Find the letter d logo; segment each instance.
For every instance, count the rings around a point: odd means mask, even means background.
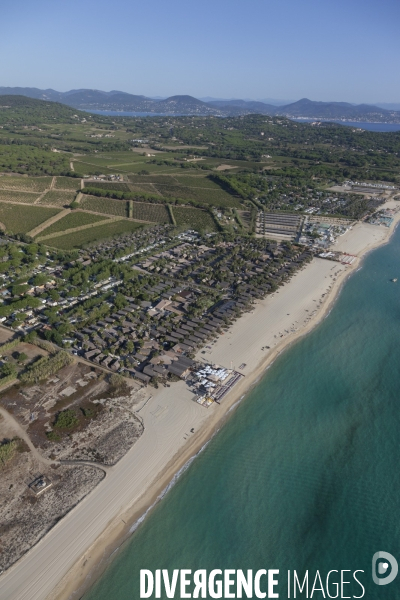
[[[386,585],[394,581],[398,573],[398,564],[396,559],[389,552],[380,551],[375,553],[372,560],[372,577],[375,584],[380,585]],[[387,573],[389,573],[385,577],[381,577]],[[388,570],[390,565],[391,569],[390,572]]]

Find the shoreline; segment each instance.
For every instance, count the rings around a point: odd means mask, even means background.
[[[326,318],[340,293],[345,282],[360,266],[361,261],[370,251],[388,242],[400,220],[400,213],[397,213],[391,227],[386,230],[371,225],[359,224],[361,229],[369,228],[371,240],[361,249],[358,257],[352,265],[344,266],[339,263],[315,259],[291,279],[305,279],[304,271],[310,272],[312,263],[317,264],[314,269],[320,279],[328,277],[328,265],[330,270],[334,269],[339,273],[332,282],[328,292],[323,295],[319,305],[311,316],[307,318],[304,325],[294,333],[281,338],[266,355],[262,355],[255,365],[227,396],[221,405],[206,409],[201,407],[200,427],[191,438],[175,450],[159,471],[144,486],[141,494],[119,510],[108,522],[101,534],[97,536],[93,543],[89,542],[85,550],[66,573],[61,575],[50,593],[40,594],[39,589],[34,597],[52,600],[65,600],[82,596],[102,574],[115,554],[174,484],[182,473],[206,446],[211,439],[227,421],[229,417],[264,375],[273,362],[288,348],[310,332]],[[266,305],[270,306],[274,297],[279,294],[284,294],[291,281],[264,301],[258,303],[255,308],[262,315]],[[230,329],[240,330],[238,323],[252,322],[257,321],[252,312],[241,317]],[[220,352],[224,353],[235,332],[231,333],[230,339],[228,332],[220,344]],[[11,573],[24,562],[25,555],[0,578],[0,595],[3,577]],[[345,243],[349,237],[354,238],[356,234],[350,231],[338,245]],[[67,517],[74,517],[75,508],[60,521],[60,525]],[[81,502],[90,502],[93,492]],[[3,596],[10,600],[18,596]],[[27,554],[35,552],[36,545]],[[317,273],[318,264],[321,272]],[[289,298],[294,303],[297,299]]]
[[[292,336],[282,340],[270,355],[261,361],[251,374],[242,379],[220,406],[223,410],[218,414],[218,418],[212,424],[207,421],[204,427],[205,431],[199,440],[192,438],[192,444],[189,443],[178,459],[172,459],[172,464],[166,466],[166,473],[145,492],[135,508],[131,509],[126,516],[128,520],[125,529],[120,533],[114,528],[112,523],[92,547],[92,554],[96,564],[92,567],[81,569],[79,574],[75,571],[77,564],[72,570],[59,584],[63,589],[58,592],[58,586],[47,600],[72,600],[77,594],[80,599],[101,576],[112,561],[114,555],[130,540],[131,536],[146,518],[155,506],[161,501],[183,473],[206,447],[211,440],[225,424],[230,416],[266,374],[269,368],[280,355],[317,327],[328,316],[344,285],[351,275],[359,269],[364,258],[373,250],[388,243],[395,230],[400,218],[400,212],[396,217],[392,227],[388,229],[382,240],[367,245],[361,255],[341,273],[337,279],[320,312],[311,319],[306,327]],[[102,549],[95,547],[101,544],[103,536],[108,538]],[[76,586],[77,574],[80,580],[79,588]],[[75,583],[72,588],[70,578],[74,579]]]

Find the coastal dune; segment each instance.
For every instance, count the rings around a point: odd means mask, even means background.
[[[197,359],[239,369],[245,376],[224,399],[221,405],[213,405],[208,409],[197,404],[183,381],[153,393],[149,388],[145,402],[136,409],[144,424],[145,432],[124,458],[108,471],[106,478],[17,563],[0,577],[0,599],[5,600],[37,600],[69,598],[78,588],[81,593],[91,580],[90,575],[98,575],[94,568],[128,537],[131,526],[157,499],[176,473],[204,444],[218,429],[233,405],[246,393],[267,367],[286,346],[306,333],[326,315],[343,281],[359,264],[359,259],[350,266],[327,260],[316,258],[274,294],[257,303],[252,311],[240,318],[205,353],[199,352]],[[360,257],[368,250],[386,241],[394,227],[389,229],[360,223],[342,237],[333,249],[356,254]],[[395,223],[400,219],[397,213]]]

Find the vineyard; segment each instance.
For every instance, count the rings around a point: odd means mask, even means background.
[[[104,198],[92,196],[84,196],[79,204],[82,208],[87,210],[105,214],[110,215],[128,217],[128,205],[127,201]]]
[[[239,200],[224,190],[216,183],[206,177],[183,175],[154,175],[135,176],[131,175],[129,179],[131,183],[130,187],[132,191],[144,191],[150,194],[158,193],[165,198],[171,197],[184,199],[220,207],[224,207],[241,208]]]
[[[168,175],[129,175],[129,181],[133,184],[143,184],[148,185],[153,184],[157,185],[158,184],[177,184],[177,181],[174,176]]]
[[[231,196],[221,189],[204,189],[197,187],[190,187],[179,185],[172,185],[158,184],[156,187],[160,194],[164,197],[178,197],[188,201],[193,200],[202,203],[220,207],[227,207],[240,208],[241,204],[237,198]]]
[[[130,188],[128,184],[124,183],[115,182],[106,182],[90,181],[86,181],[85,183],[85,187],[89,187],[107,190],[125,191],[130,192]]]
[[[155,222],[162,223],[171,223],[167,208],[165,205],[152,204],[133,202],[133,218],[139,220]]]
[[[19,203],[33,204],[38,198],[39,194],[21,191],[12,191],[8,190],[0,189],[0,201],[8,202]]]
[[[201,176],[179,175],[175,175],[174,178],[177,184],[189,187],[193,187],[204,188],[215,190],[221,190],[220,186],[213,181],[207,177]]]
[[[198,231],[215,231],[217,228],[212,216],[206,211],[201,209],[177,207],[172,208],[177,226],[186,226],[194,229]]]
[[[55,208],[40,207],[0,203],[0,222],[4,224],[7,232],[16,234],[17,233],[26,233],[33,229],[59,212],[59,210]]]
[[[39,200],[38,205],[50,205],[63,207],[64,206],[69,206],[74,200],[77,192],[71,191],[57,191],[53,189],[48,192]]]
[[[42,176],[44,177],[20,177],[2,176],[0,179],[0,189],[4,189],[4,188],[16,190],[22,190],[34,192],[43,192],[50,187],[52,181],[52,177]]]
[[[47,241],[47,245],[66,250],[76,248],[80,248],[94,242],[96,242],[125,233],[134,231],[143,226],[142,225],[132,221],[121,221],[113,221],[109,224],[101,225],[83,230],[58,236]]]
[[[57,232],[65,232],[70,229],[87,225],[95,223],[99,221],[103,221],[105,217],[91,214],[79,211],[80,212],[73,212],[67,215],[54,223],[40,233],[40,238]]]
[[[54,184],[54,189],[59,190],[75,190],[75,191],[80,189],[81,182],[79,178],[65,177],[59,176],[61,177],[56,177],[55,186]]]

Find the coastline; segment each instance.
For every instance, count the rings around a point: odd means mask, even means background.
[[[44,595],[39,588],[33,596],[28,589],[25,596],[2,595],[2,581],[22,566],[26,555],[0,578],[0,595],[5,598],[47,598],[51,600],[65,600],[82,596],[107,565],[110,557],[132,533],[133,527],[143,519],[160,498],[179,472],[195,457],[222,426],[239,403],[257,383],[268,368],[284,350],[315,328],[329,313],[347,278],[358,268],[363,257],[375,248],[388,242],[400,218],[400,213],[396,213],[393,225],[388,229],[360,223],[340,240],[335,250],[364,239],[364,245],[359,249],[358,257],[350,267],[317,258],[293,277],[291,281],[278,291],[257,304],[255,310],[243,316],[232,325],[228,333],[216,343],[209,356],[203,354],[202,358],[215,362],[219,355],[236,358],[234,352],[236,340],[240,353],[245,351],[246,341],[243,337],[243,330],[249,329],[248,356],[255,361],[244,371],[245,377],[237,384],[220,405],[207,409],[200,407],[190,407],[199,426],[194,435],[176,447],[172,444],[171,455],[166,454],[162,468],[149,477],[140,495],[118,510],[94,542],[88,542],[86,549],[67,572],[58,578],[58,582],[51,592]],[[266,355],[254,346],[254,341],[251,337],[251,324],[259,331],[260,318],[269,311],[279,331],[279,327],[290,327],[289,323],[297,315],[296,310],[310,311],[299,306],[298,290],[304,289],[304,294],[313,280],[318,283],[309,293],[308,306],[316,308],[311,316],[303,314],[304,323],[292,333],[282,335]],[[155,394],[144,415],[145,421],[155,414],[151,411],[161,394]],[[293,307],[287,315],[292,319],[285,319],[277,313],[282,303],[284,312],[289,305]],[[310,305],[310,301],[315,302],[316,289],[325,293],[320,297],[318,305]],[[182,403],[177,408],[185,407],[191,394],[182,394]],[[68,516],[70,520],[74,518],[75,508]],[[83,502],[90,503],[93,492]],[[40,542],[28,554],[33,555]],[[179,394],[177,384],[174,389],[175,396]],[[263,326],[269,330],[268,320]],[[261,335],[256,330],[253,335]]]

